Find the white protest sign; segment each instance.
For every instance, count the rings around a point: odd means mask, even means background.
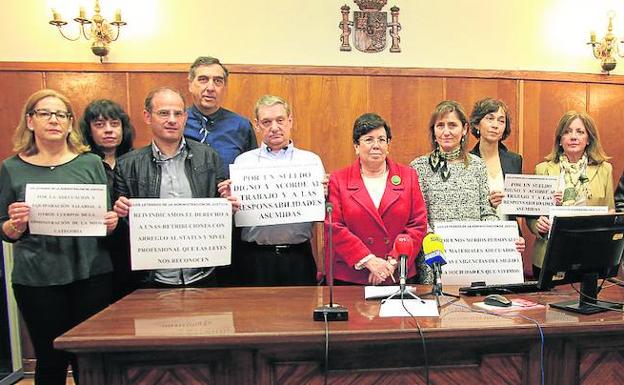
[[[507,174],[505,177],[505,188],[504,195],[501,205],[501,213],[508,215],[548,215],[549,208],[555,205],[553,195],[558,186],[559,180],[557,176],[526,175],[518,174]]]
[[[106,184],[26,184],[25,201],[30,204],[29,228],[30,234],[61,236],[106,236],[106,226],[103,221],[107,210],[107,193]]]
[[[446,285],[458,285],[467,286],[474,282],[484,281],[487,285],[524,282],[523,273],[522,257],[516,249],[515,242],[519,237],[517,223],[513,221],[459,221],[455,222],[444,222],[436,224],[436,233],[442,236],[446,253],[444,257],[447,262],[443,267],[442,282]]]
[[[551,225],[551,229],[555,217],[557,216],[564,217],[577,216],[599,214],[607,214],[609,209],[608,206],[554,206],[550,208],[549,218]]]
[[[204,198],[200,199],[132,199],[129,216],[130,230],[131,260],[132,270],[186,268],[208,267],[229,265],[231,260],[231,203],[222,198]]]
[[[242,205],[235,215],[236,227],[242,227],[320,221],[324,220],[325,212],[325,200],[323,184],[324,170],[317,164],[307,164],[285,163],[280,162],[275,165],[241,166],[234,164],[230,165],[231,193],[240,199]]]

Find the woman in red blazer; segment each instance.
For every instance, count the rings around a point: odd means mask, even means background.
[[[415,258],[421,247],[427,226],[426,208],[419,185],[417,173],[409,167],[395,163],[387,158],[389,143],[392,137],[390,127],[378,114],[368,113],[359,117],[355,122],[353,132],[354,149],[358,159],[350,166],[330,174],[328,199],[333,205],[332,219],[333,223],[334,276],[336,284],[393,284],[395,279],[396,257],[391,255],[395,239],[400,234],[408,234],[413,240],[413,251],[408,260],[408,278],[416,276]],[[327,246],[329,221],[326,220],[325,227],[326,254],[329,250]]]

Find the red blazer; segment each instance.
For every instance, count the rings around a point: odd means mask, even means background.
[[[414,243],[414,251],[408,261],[408,277],[416,275],[415,258],[421,248],[427,225],[426,208],[418,181],[418,176],[415,170],[387,159],[387,163],[389,171],[385,191],[378,210],[376,209],[361,177],[359,158],[352,165],[331,174],[329,182],[329,200],[333,205],[333,224],[334,278],[340,280],[358,284],[367,284],[369,273],[368,269],[356,270],[355,264],[370,253],[385,259],[391,251],[396,237],[402,233],[410,234]],[[325,220],[325,240],[326,266],[329,262],[328,231],[329,221]],[[394,284],[389,278],[384,284]]]

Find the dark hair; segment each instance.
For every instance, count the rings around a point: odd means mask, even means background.
[[[178,95],[182,100],[186,109],[186,101],[184,95],[178,90],[174,88],[165,86],[166,87],[161,87],[154,89],[148,93],[144,102],[144,106],[145,110],[151,113],[153,108],[152,101],[154,97],[158,94],[162,92],[169,91],[174,93]]]
[[[229,73],[226,67],[221,63],[219,59],[214,57],[208,56],[200,56],[193,62],[189,70],[188,79],[191,83],[195,79],[196,75],[196,69],[201,66],[206,66],[216,64],[220,66],[223,70],[224,74],[224,80],[227,85],[227,80]]]
[[[91,130],[90,124],[94,121],[99,119],[120,120],[122,125],[122,140],[120,144],[116,149],[115,156],[118,157],[132,150],[135,132],[128,115],[119,104],[107,99],[100,99],[91,102],[86,108],[80,121],[80,128],[87,144],[91,147],[91,151],[103,158],[104,154],[94,141]]]
[[[508,108],[504,102],[498,99],[490,98],[485,98],[476,102],[471,113],[470,119],[471,131],[472,135],[480,139],[480,134],[478,127],[482,119],[487,115],[491,113],[497,112],[499,108],[502,108],[505,114],[506,122],[504,131],[500,140],[503,141],[510,135],[511,127],[511,119]]]
[[[386,132],[387,139],[390,140],[392,136],[390,127],[385,120],[382,119],[378,114],[374,113],[365,113],[356,119],[354,123],[353,132],[353,143],[358,144],[361,137],[367,134],[371,131],[380,127],[384,128]]]

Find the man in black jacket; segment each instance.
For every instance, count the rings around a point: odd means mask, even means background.
[[[115,193],[118,198],[114,206],[115,212],[121,217],[127,217],[130,205],[130,198],[203,198],[219,197],[216,185],[224,179],[221,160],[216,152],[210,147],[189,139],[185,139],[183,135],[187,114],[183,95],[179,91],[164,87],[151,91],[145,99],[144,121],[151,128],[153,135],[151,144],[147,146],[133,151],[119,158],[115,170]],[[199,287],[214,286],[216,282],[213,272],[215,268],[191,268],[187,269],[166,269],[149,271],[140,284],[141,287],[169,287],[188,286]]]

